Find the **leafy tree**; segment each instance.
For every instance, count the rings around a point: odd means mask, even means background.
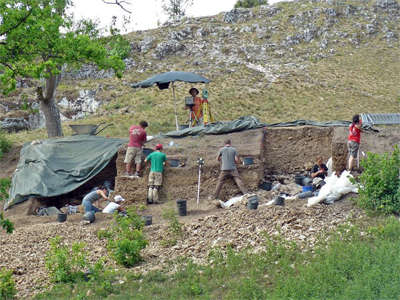
[[[162,7],[169,17],[173,20],[178,20],[184,16],[186,15],[186,10],[193,4],[193,0],[163,0],[163,4]]]
[[[38,79],[38,85],[36,89],[36,93],[46,120],[46,126],[49,137],[63,136],[59,112],[55,101],[56,89],[60,81],[62,68],[66,65],[77,68],[84,63],[94,63],[101,69],[107,69],[111,68],[115,70],[116,75],[120,77],[124,66],[122,59],[115,52],[111,53],[98,38],[98,31],[94,23],[89,21],[83,21],[78,24],[74,24],[72,16],[67,13],[67,9],[72,5],[71,0],[0,0],[0,90],[6,94],[15,89],[17,79],[21,77]]]
[[[238,0],[235,4],[234,8],[251,8],[257,6],[264,5],[268,5],[268,0]]]

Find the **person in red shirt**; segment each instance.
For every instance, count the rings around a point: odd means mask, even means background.
[[[132,125],[129,131],[130,135],[130,139],[126,153],[124,162],[126,165],[126,171],[125,176],[132,177],[139,177],[139,173],[141,168],[142,154],[142,150],[143,146],[147,139],[147,135],[145,130],[148,126],[148,123],[145,121],[140,121],[139,126],[135,125]],[[132,176],[131,169],[133,160],[135,161],[136,167],[136,172]]]
[[[348,144],[348,150],[349,154],[348,169],[350,172],[353,168],[355,159],[357,159],[360,144],[361,136],[361,127],[362,123],[361,122],[360,117],[358,114],[353,116],[352,121],[352,125],[351,123],[349,127]]]

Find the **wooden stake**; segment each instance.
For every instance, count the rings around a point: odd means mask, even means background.
[[[175,118],[176,126],[176,130],[180,130],[179,129],[177,114],[177,109],[176,100],[175,91],[174,82],[172,82],[172,89],[174,101]]]

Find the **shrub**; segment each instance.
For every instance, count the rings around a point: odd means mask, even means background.
[[[12,275],[12,271],[11,270],[7,270],[4,268],[0,270],[0,299],[4,299],[5,300],[9,299],[13,299],[16,293],[15,282]]]
[[[10,234],[12,233],[14,229],[14,225],[13,224],[9,219],[5,219],[3,213],[0,213],[0,227],[2,227],[6,232]]]
[[[238,0],[235,4],[234,8],[250,8],[262,5],[268,5],[268,1],[266,0]]]
[[[106,39],[106,47],[110,50],[108,50],[110,55],[112,56],[116,56],[122,59],[129,57],[131,51],[131,47],[129,41],[125,39],[122,35],[116,34]]]
[[[84,278],[84,271],[87,266],[86,254],[88,254],[84,251],[85,243],[73,243],[71,249],[66,245],[62,242],[62,238],[58,236],[54,238],[50,239],[50,249],[47,253],[45,259],[45,265],[49,272],[50,277],[52,282],[61,282],[65,283],[70,282],[72,283]]]
[[[109,230],[98,231],[98,238],[107,238],[107,247],[111,255],[118,264],[128,267],[134,266],[136,264],[141,261],[140,251],[145,248],[148,243],[143,234],[142,230],[144,223],[141,217],[139,217],[133,208],[128,209],[127,216],[116,214],[114,218],[115,222]]]
[[[0,159],[2,158],[4,153],[8,152],[11,148],[12,144],[10,140],[8,140],[8,139],[4,133],[4,132],[0,130]]]
[[[8,192],[9,189],[11,185],[11,179],[9,178],[0,178],[0,201],[3,201],[7,199],[9,195]]]
[[[8,197],[8,190],[11,184],[11,180],[8,178],[0,178],[0,201],[5,201]],[[14,225],[13,224],[9,219],[5,219],[3,213],[0,213],[0,227],[1,227],[8,233],[12,233],[14,229]]]
[[[400,152],[397,146],[391,154],[387,153],[381,155],[372,153],[368,153],[368,157],[361,162],[361,166],[365,169],[359,178],[359,197],[357,201],[360,206],[366,209],[386,214],[391,213],[400,213],[400,181],[399,177],[400,173]]]

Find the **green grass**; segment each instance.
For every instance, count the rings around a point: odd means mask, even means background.
[[[311,299],[397,299],[400,292],[400,279],[398,275],[400,268],[400,222],[395,218],[373,220],[375,226],[367,226],[361,223],[357,226],[343,226],[328,238],[324,235],[319,243],[312,249],[300,250],[296,244],[286,241],[278,236],[266,238],[265,251],[254,253],[251,249],[239,252],[229,249],[222,251],[217,249],[210,252],[208,263],[204,265],[198,265],[186,259],[178,259],[165,269],[144,274],[130,272],[120,273],[119,277],[124,281],[117,290],[107,299]],[[87,295],[88,283],[80,283],[76,285],[57,285],[51,290],[36,299],[82,299],[76,295]],[[96,299],[97,295],[92,290],[89,299]]]

